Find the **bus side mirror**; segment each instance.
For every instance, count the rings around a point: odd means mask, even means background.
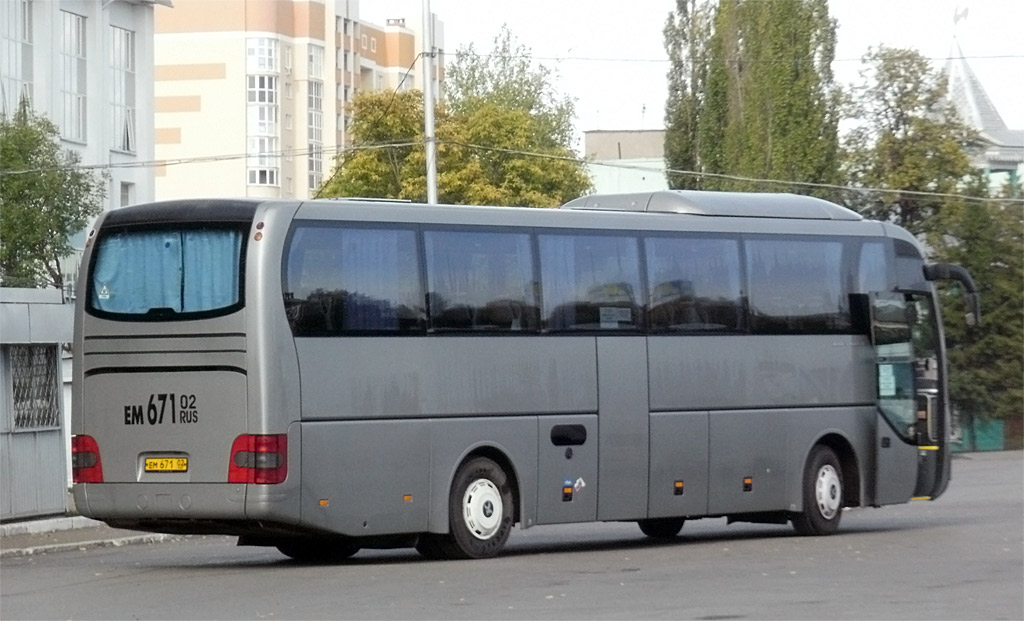
[[[973,327],[980,324],[980,302],[979,295],[975,292],[971,292],[967,294],[967,302],[969,310],[966,316],[966,324]]]
[[[946,280],[959,282],[963,287],[966,294],[966,302],[968,306],[968,312],[966,316],[966,323],[971,326],[980,325],[980,302],[976,286],[969,272],[961,266],[947,263],[931,263],[923,266],[924,277],[929,281]]]

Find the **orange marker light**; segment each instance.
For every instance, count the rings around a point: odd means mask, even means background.
[[[413,496],[408,494],[403,496],[403,501],[406,502],[412,502],[413,500]]]
[[[327,499],[321,499],[319,500],[319,504],[322,508],[323,507],[329,506],[329,500]]]

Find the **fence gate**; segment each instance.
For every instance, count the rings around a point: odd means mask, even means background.
[[[63,514],[67,511],[67,419],[63,405],[61,353],[62,344],[71,341],[72,323],[71,304],[62,304],[60,290],[11,289],[3,288],[0,292],[0,386],[4,395],[0,402],[0,520]]]

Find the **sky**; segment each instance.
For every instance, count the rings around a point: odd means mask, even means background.
[[[444,24],[444,49],[449,54],[470,43],[479,54],[490,51],[503,23],[540,63],[556,72],[558,92],[576,99],[578,141],[585,130],[662,129],[668,64],[662,33],[666,18],[675,5],[675,0],[514,0],[507,2],[480,0],[429,0],[431,9]],[[967,17],[956,24],[956,36],[965,57],[1010,129],[1024,129],[1024,0],[829,0],[830,14],[838,20],[835,79],[843,85],[859,82],[860,60],[872,45],[916,48],[941,68],[952,47],[955,10],[967,8]],[[422,16],[424,0],[361,0],[361,19],[384,25],[388,17]]]

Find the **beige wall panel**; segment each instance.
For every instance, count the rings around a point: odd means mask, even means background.
[[[324,5],[318,2],[295,2],[294,7],[294,32],[291,36],[298,38],[308,38],[321,41],[327,41],[326,19]]]
[[[273,32],[288,36],[294,36],[295,24],[292,3],[278,0],[247,0],[244,27],[247,31]]]
[[[226,77],[227,70],[224,63],[206,63],[204,64],[170,65],[159,65],[154,68],[155,81],[201,80],[222,79]]]
[[[413,62],[416,56],[414,37],[410,33],[392,32],[387,34],[384,52],[381,63],[386,66],[408,68]]]
[[[155,144],[181,144],[181,128],[155,128]]]
[[[161,178],[166,177],[167,173],[167,166],[164,164],[158,164],[153,167],[155,177]]]
[[[247,4],[246,0],[174,0],[174,8],[156,6],[154,13],[155,30],[156,34],[234,31],[244,30],[246,24]],[[260,3],[270,2],[272,0],[264,0]],[[248,3],[250,8],[256,3]]]
[[[155,113],[186,112],[197,112],[201,110],[201,98],[198,96],[164,96],[155,98]]]

